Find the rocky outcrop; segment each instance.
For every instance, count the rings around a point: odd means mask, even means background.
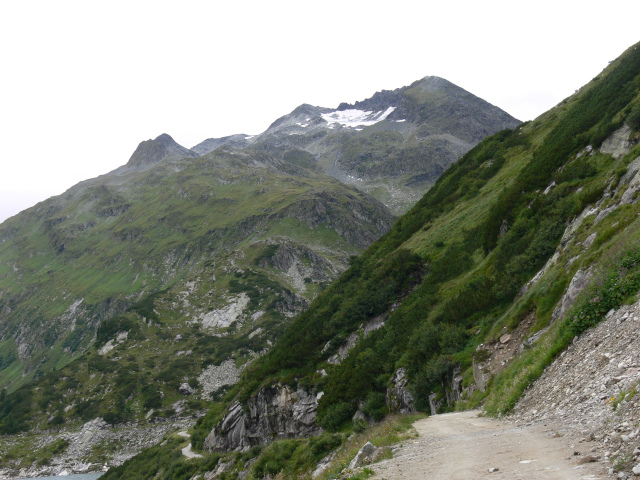
[[[391,380],[391,386],[387,389],[386,398],[386,402],[389,412],[407,414],[415,412],[414,401],[413,397],[407,389],[408,381],[409,383],[407,372],[405,368],[399,368],[393,376]]]
[[[475,387],[481,391],[481,392],[485,392],[488,382],[482,367],[479,362],[477,362],[475,357],[473,357],[472,363],[474,383]]]
[[[272,250],[271,255],[265,255],[257,260],[258,267],[267,268],[273,268],[287,274],[298,291],[305,292],[307,282],[317,283],[330,281],[345,267],[341,264],[334,264],[326,258],[320,255],[307,246],[296,244],[286,237],[273,237],[267,242]]]
[[[202,324],[202,328],[206,330],[210,330],[218,328],[224,328],[228,327],[242,316],[250,300],[248,296],[243,292],[237,297],[230,298],[228,301],[228,305],[222,308],[213,310],[205,314],[200,315],[199,320]]]
[[[302,390],[293,391],[288,385],[277,385],[261,388],[257,395],[249,399],[244,407],[239,402],[235,402],[224,417],[206,438],[204,442],[204,449],[210,451],[244,451],[255,445],[264,445],[275,439],[307,437],[321,433],[323,429],[315,424],[318,405],[318,401],[322,394],[315,395]]]
[[[248,145],[248,141],[251,137],[244,134],[237,134],[219,138],[208,138],[190,149],[191,151],[196,153],[201,156],[213,151],[222,146],[226,146],[234,148],[243,148]]]
[[[347,357],[348,353],[356,344],[360,337],[364,338],[369,335],[372,331],[382,328],[386,322],[386,315],[382,314],[375,317],[360,326],[359,329],[351,333],[347,338],[346,342],[339,347],[337,352],[328,358],[327,362],[333,365],[338,365]],[[324,346],[322,353],[323,353],[329,349],[331,345],[331,341]]]
[[[451,376],[447,381],[445,385],[445,393],[448,406],[449,405],[454,405],[461,398],[463,391],[462,386],[463,378],[461,374],[461,370],[460,366],[456,366]]]
[[[587,286],[592,275],[589,270],[581,269],[576,272],[562,298],[554,310],[552,316],[552,321],[562,318],[569,309],[575,302],[578,296]]]
[[[624,125],[614,132],[611,136],[604,140],[600,148],[601,153],[610,153],[616,159],[621,158],[629,152],[631,144],[630,140],[631,128],[626,125]]]

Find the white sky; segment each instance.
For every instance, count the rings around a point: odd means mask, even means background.
[[[399,88],[427,75],[441,76],[523,120],[535,118],[591,79],[626,48],[639,41],[640,2],[636,0],[583,1],[435,1],[431,0],[357,1],[173,1],[0,1],[0,221],[83,180],[100,175],[126,163],[139,142],[168,132],[178,143],[190,148],[204,139],[237,133],[258,134],[273,121],[303,103],[329,107],[366,98],[378,90]]]

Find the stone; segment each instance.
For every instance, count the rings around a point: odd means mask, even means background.
[[[202,398],[209,400],[212,394],[222,387],[228,385],[233,385],[237,383],[239,379],[240,371],[236,366],[234,359],[229,359],[224,361],[219,365],[210,365],[200,373],[197,379],[202,389]]]
[[[636,476],[640,476],[640,464],[637,464],[637,465],[633,467],[632,471]]]
[[[594,232],[585,239],[582,244],[585,248],[590,248],[590,247],[593,243],[594,242],[597,235],[597,232]]]
[[[352,470],[362,465],[371,461],[377,450],[375,446],[369,442],[366,442],[364,446],[360,449],[354,458],[350,463],[348,468]]]
[[[630,305],[621,305],[618,310],[609,311],[604,319],[597,325],[581,334],[572,344],[547,367],[539,379],[530,386],[513,409],[514,419],[524,422],[559,424],[577,438],[589,438],[596,441],[598,445],[589,445],[588,453],[581,450],[584,456],[573,459],[585,461],[590,456],[598,460],[602,458],[613,464],[622,459],[633,459],[632,466],[637,464],[640,451],[636,432],[640,415],[640,404],[635,397],[617,402],[623,392],[631,392],[639,381],[638,361],[640,350],[636,339],[640,336],[640,325],[632,319],[640,314],[640,301]],[[573,453],[575,447],[567,453]]]
[[[367,422],[367,419],[365,415],[361,410],[357,410],[355,414],[354,414],[352,418],[352,422],[354,423],[359,420]]]
[[[180,385],[178,389],[179,393],[183,395],[191,395],[196,392],[195,391],[189,384],[185,382]]]
[[[509,342],[511,340],[512,336],[513,335],[507,334],[505,334],[501,336],[499,340],[501,344],[505,344]]]
[[[436,415],[439,409],[442,404],[442,400],[436,400],[439,394],[435,393],[431,393],[428,397],[430,408],[430,414],[432,415]]]
[[[580,465],[588,463],[593,463],[598,461],[598,458],[593,456],[584,456],[578,463],[578,465]]]
[[[335,457],[336,453],[335,451],[321,459],[312,473],[312,478],[315,478],[321,475],[328,468]]]
[[[487,384],[487,380],[485,379],[485,375],[483,371],[480,363],[476,362],[475,358],[472,358],[472,362],[473,374],[474,382],[477,388],[482,392],[486,391]]]
[[[499,468],[497,467],[491,467],[493,468],[489,468],[488,471],[489,473],[493,473],[499,471]]]

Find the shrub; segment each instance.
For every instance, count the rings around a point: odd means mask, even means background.
[[[268,475],[274,476],[281,472],[286,466],[288,462],[293,456],[296,449],[300,446],[302,442],[297,440],[282,440],[280,441],[275,441],[265,448],[262,454],[256,462],[253,468],[254,475],[258,478],[263,478]]]
[[[311,437],[309,440],[309,446],[312,454],[317,460],[324,458],[328,453],[337,448],[342,444],[342,436],[338,434],[324,434],[317,437]]]
[[[387,413],[387,408],[384,393],[372,391],[367,395],[364,407],[363,408],[363,412],[367,415],[372,418],[377,422],[381,421]]]
[[[331,432],[337,432],[346,422],[350,420],[355,412],[355,409],[347,402],[343,401],[329,405],[319,422],[320,426]]]
[[[629,126],[635,131],[640,131],[640,103],[637,103],[631,110],[627,117],[626,121]]]
[[[414,379],[412,391],[414,396],[416,409],[423,412],[430,412],[429,395],[437,391],[442,391],[447,378],[452,375],[456,364],[449,356],[438,356],[427,363],[419,372]]]

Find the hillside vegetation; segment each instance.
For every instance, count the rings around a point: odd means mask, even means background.
[[[247,432],[256,419],[255,402],[275,388],[293,392],[306,392],[318,399],[316,423],[327,432],[348,432],[360,428],[356,413],[377,422],[390,412],[389,396],[397,373],[405,370],[414,409],[425,412],[483,405],[493,414],[508,412],[525,389],[574,337],[601,320],[608,311],[634,299],[640,285],[640,218],[640,145],[640,45],[629,49],[587,85],[536,120],[496,134],[482,141],[442,175],[428,193],[379,240],[352,262],[348,270],[295,319],[271,351],[244,370],[240,382],[198,422],[191,439],[195,449],[205,449],[205,461],[212,461],[225,452],[215,452],[216,439],[239,434],[228,423],[239,418]],[[234,465],[223,478],[233,478],[246,468],[254,478],[263,478],[262,459],[270,458],[274,467],[268,473],[300,478],[291,462],[315,448],[311,439],[288,444],[291,431],[279,430],[266,437],[246,437],[253,449],[231,458]],[[473,366],[485,362],[502,336],[520,329],[526,330],[522,353],[493,374],[484,387],[477,384]],[[169,478],[167,466],[152,462],[144,453],[105,478],[129,478],[144,463],[149,478]],[[189,478],[204,464],[177,459],[171,465],[172,478]],[[584,274],[591,279],[572,308],[566,293]],[[252,468],[245,462],[263,452]],[[242,415],[229,409],[239,404],[245,409]]]

